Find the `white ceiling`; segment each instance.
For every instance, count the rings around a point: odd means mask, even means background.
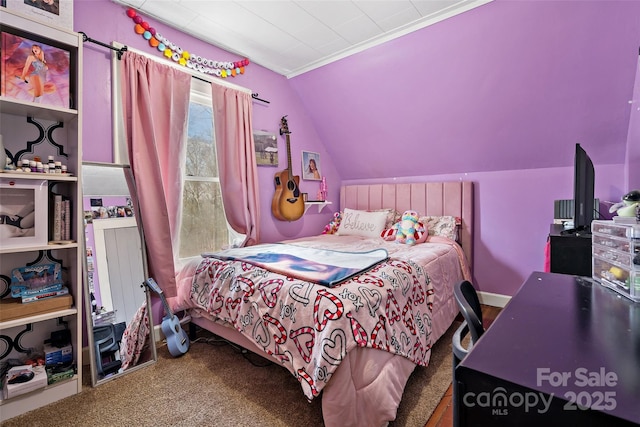
[[[293,77],[392,39],[487,3],[493,0],[338,0],[260,1],[238,0],[233,1],[213,0],[112,0],[117,3],[134,8],[143,18],[150,17],[204,41],[247,58],[252,62],[288,77]]]

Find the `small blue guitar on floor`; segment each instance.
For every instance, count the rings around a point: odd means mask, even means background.
[[[163,303],[166,315],[164,316],[161,324],[161,328],[166,338],[168,349],[171,355],[175,357],[183,355],[188,351],[190,342],[186,333],[181,326],[178,317],[172,313],[162,290],[153,278],[149,278],[142,283],[159,295]]]

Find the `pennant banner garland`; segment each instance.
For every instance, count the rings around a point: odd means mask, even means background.
[[[152,27],[133,9],[129,8],[126,13],[135,23],[134,31],[148,41],[150,46],[163,53],[166,58],[171,59],[179,64],[206,74],[213,75],[223,78],[230,77],[234,77],[245,72],[245,67],[249,65],[249,60],[245,58],[244,60],[234,62],[216,61],[205,58],[198,55],[192,54],[171,42],[160,34]]]

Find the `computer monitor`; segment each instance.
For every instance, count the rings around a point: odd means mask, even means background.
[[[580,144],[576,144],[574,174],[574,232],[590,232],[591,223],[594,218],[594,190],[595,176],[593,164],[590,158]]]

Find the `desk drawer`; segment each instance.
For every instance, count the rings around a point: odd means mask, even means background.
[[[594,253],[593,258],[593,278],[600,284],[610,288],[623,295],[637,302],[640,302],[640,271],[628,264],[624,265],[612,260],[602,258]]]
[[[618,251],[624,252],[631,253],[636,246],[640,247],[640,245],[635,241],[638,239],[633,239],[617,238],[606,235],[599,234],[594,232],[592,235],[592,244],[597,245]]]
[[[602,259],[609,260],[616,263],[626,266],[633,267],[632,261],[632,257],[631,253],[627,251],[623,251],[612,249],[609,247],[603,246],[596,243],[595,238],[592,248],[592,254]],[[636,268],[640,270],[640,265],[636,266]]]
[[[617,224],[610,220],[595,220],[592,222],[591,229],[592,233],[594,233],[616,237],[629,239],[640,238],[640,227],[636,225]]]

